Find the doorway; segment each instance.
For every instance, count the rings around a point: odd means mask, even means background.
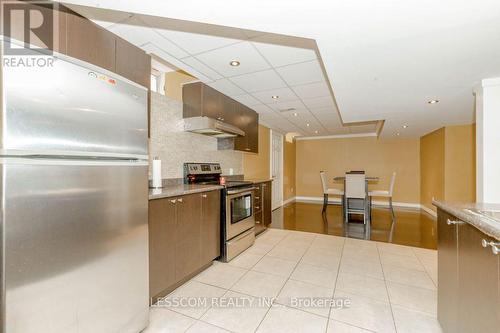
[[[271,131],[271,178],[273,179],[272,186],[272,210],[276,209],[282,206],[283,202],[283,135],[275,131]]]

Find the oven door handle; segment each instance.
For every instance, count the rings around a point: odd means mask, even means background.
[[[238,194],[246,192],[247,192],[251,193],[250,192],[256,189],[257,188],[254,187],[250,188],[246,188],[239,190],[228,190],[227,194],[230,195]]]

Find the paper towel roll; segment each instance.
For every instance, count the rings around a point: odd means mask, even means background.
[[[161,188],[162,186],[161,166],[161,160],[156,157],[153,159],[152,170],[152,187],[155,188]]]

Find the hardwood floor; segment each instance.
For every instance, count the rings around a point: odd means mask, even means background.
[[[322,215],[322,205],[305,203],[292,203],[273,211],[273,222],[270,227],[272,228],[302,231],[372,240],[431,249],[437,249],[437,228],[436,221],[424,211],[401,209],[395,209],[395,222],[392,224],[390,210],[382,208],[372,208],[372,226],[368,236],[362,221],[352,220],[346,227],[342,220],[341,205],[329,205],[326,214]]]

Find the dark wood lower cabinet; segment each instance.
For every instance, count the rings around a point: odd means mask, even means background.
[[[180,284],[193,276],[215,259],[220,256],[220,191],[210,191],[212,192],[199,193],[169,198],[149,200],[149,246],[150,296],[154,301],[170,292]]]
[[[221,202],[220,191],[213,191],[211,192],[203,193],[201,201],[202,211],[201,238],[201,259],[202,263],[209,262],[220,256],[221,223],[220,218],[220,212]]]
[[[176,207],[175,200],[162,199],[160,200],[151,200],[149,203],[149,265],[150,287],[150,293],[151,297],[159,294],[164,290],[166,286],[172,285],[176,282],[175,269],[176,233]]]
[[[175,266],[176,279],[180,280],[187,276],[192,272],[197,270],[201,265],[201,204],[201,194],[186,195],[178,198],[177,199],[176,249]]]
[[[448,224],[448,220],[455,221],[454,217],[442,211],[438,217],[438,286],[438,318],[442,327],[445,332],[458,332],[458,243],[457,239],[458,233],[458,224]]]
[[[458,263],[459,288],[458,292],[459,306],[459,311],[458,315],[460,326],[458,331],[466,333],[473,332],[496,333],[500,331],[498,316],[498,286],[499,282],[498,267],[498,255],[494,255],[491,250],[491,247],[483,248],[481,244],[483,239],[492,240],[470,224],[465,223],[459,226],[458,239],[458,246],[459,250]]]
[[[255,234],[258,234],[264,231],[271,223],[272,216],[271,199],[271,181],[260,183],[255,184],[254,197],[254,206],[253,204],[255,223]]]
[[[482,247],[482,240],[498,242],[487,236],[473,226],[441,210],[438,210],[438,318],[445,333],[449,332],[472,333],[478,332],[495,333],[499,331],[500,325],[500,255],[495,255],[490,247]]]

